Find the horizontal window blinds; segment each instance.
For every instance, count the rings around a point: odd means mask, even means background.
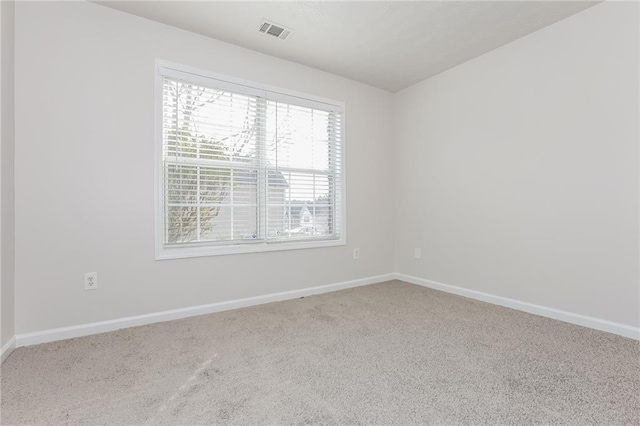
[[[343,112],[339,107],[309,100],[257,90],[212,79],[182,77],[173,73],[162,77],[162,192],[164,245],[280,243],[289,241],[335,239],[340,237],[342,230],[342,175],[343,165],[342,128]]]

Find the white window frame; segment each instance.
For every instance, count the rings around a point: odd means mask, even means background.
[[[183,258],[290,250],[340,246],[346,245],[346,161],[345,138],[345,106],[343,102],[328,99],[211,72],[163,60],[156,59],[155,66],[154,174],[155,252],[155,260]],[[175,245],[164,244],[164,189],[162,113],[162,101],[163,77],[167,75],[183,76],[189,74],[189,80],[195,83],[201,79],[204,86],[209,85],[211,79],[216,80],[216,87],[223,89],[225,86],[236,90],[240,87],[247,94],[261,94],[271,100],[281,101],[309,107],[328,106],[342,112],[341,141],[340,197],[340,207],[335,209],[335,217],[339,222],[340,233],[338,237],[315,240],[267,241],[240,243],[229,245],[198,243]]]

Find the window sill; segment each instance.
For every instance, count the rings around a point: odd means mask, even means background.
[[[343,238],[340,239],[295,241],[281,241],[258,243],[239,244],[235,245],[219,246],[204,245],[198,246],[167,247],[165,246],[159,247],[156,251],[155,260],[164,260],[186,258],[243,254],[305,249],[339,246],[345,246],[347,241]]]

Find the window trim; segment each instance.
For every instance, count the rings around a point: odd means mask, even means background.
[[[346,164],[345,133],[346,114],[344,102],[337,101],[220,74],[159,59],[155,59],[154,104],[154,218],[155,260],[160,260],[223,255],[242,254],[341,246],[346,245],[347,224],[346,219]],[[266,94],[265,99],[288,101],[300,106],[317,107],[322,104],[340,111],[342,115],[341,142],[340,197],[340,208],[336,210],[336,216],[340,222],[340,237],[283,241],[239,242],[229,245],[213,244],[204,242],[174,246],[164,245],[163,165],[162,98],[163,76],[180,76],[186,74],[190,74],[190,80],[210,84],[210,79],[217,80],[220,88],[232,88],[236,92],[240,90],[249,94]]]

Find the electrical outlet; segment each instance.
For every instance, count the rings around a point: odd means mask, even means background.
[[[414,251],[414,255],[415,259],[420,259],[421,257],[421,249],[419,248],[415,248]]]
[[[85,290],[94,290],[98,288],[98,281],[97,272],[89,272],[84,274],[84,286]]]
[[[355,259],[359,259],[360,257],[360,250],[359,248],[355,248],[354,250],[353,248],[353,258]]]

